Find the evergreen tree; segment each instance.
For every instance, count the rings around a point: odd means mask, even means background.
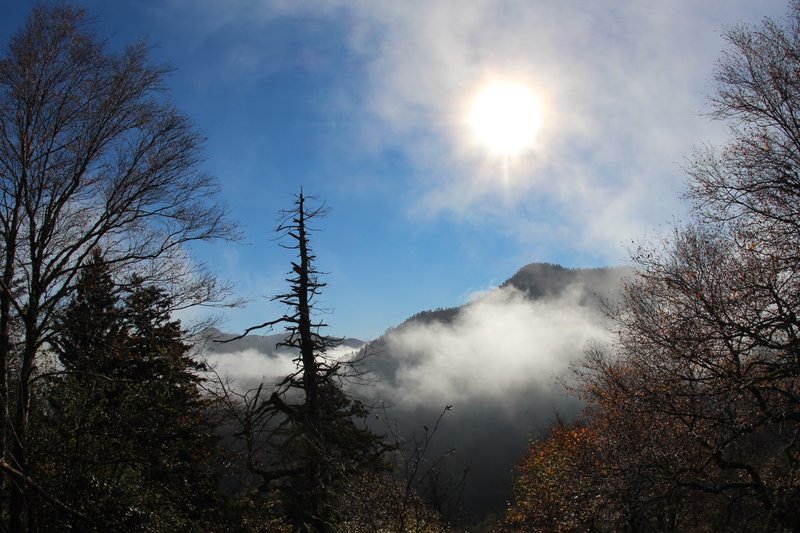
[[[78,373],[97,373],[102,374],[119,365],[113,361],[120,358],[125,334],[122,319],[122,312],[115,284],[110,274],[108,264],[103,260],[102,251],[96,247],[75,286],[70,304],[56,320],[55,333],[50,341],[56,352],[59,360],[66,370]]]
[[[189,345],[183,341],[180,322],[170,318],[171,300],[162,288],[144,284],[141,278],[133,277],[125,301],[125,322],[127,334],[125,377],[130,384],[125,399],[124,411],[128,430],[123,436],[135,446],[135,456],[141,467],[146,490],[150,489],[144,509],[150,511],[148,519],[157,520],[160,529],[166,531],[183,530],[201,525],[204,530],[212,528],[213,515],[220,504],[216,491],[216,482],[210,462],[215,442],[207,415],[208,401],[201,393],[199,372],[206,368],[191,356]]]
[[[185,246],[192,242],[236,238],[236,229],[217,200],[219,184],[200,169],[203,138],[188,118],[175,109],[164,92],[164,76],[170,69],[151,60],[147,43],[140,42],[110,51],[82,9],[53,2],[34,6],[26,23],[9,41],[0,55],[0,247],[0,423],[0,453],[12,466],[0,472],[0,488],[10,487],[7,521],[0,528],[17,533],[30,530],[28,505],[33,485],[31,448],[38,444],[28,439],[38,372],[54,329],[53,320],[69,300],[70,292],[94,248],[99,245],[116,267],[147,272],[152,283],[167,278],[174,282],[173,292],[184,305],[223,301],[227,290],[201,267],[186,260]]]
[[[79,279],[52,343],[65,370],[43,390],[48,402],[41,408],[34,454],[37,478],[46,480],[57,498],[96,520],[95,528],[129,531],[172,531],[196,529],[212,530],[223,507],[210,461],[215,445],[207,415],[207,402],[199,389],[201,365],[190,356],[190,346],[182,340],[180,322],[169,317],[171,300],[162,289],[145,284],[141,278],[133,277],[121,301],[115,295],[117,289],[98,251]],[[51,506],[38,506],[40,530],[87,529],[86,523],[77,523]]]
[[[46,403],[34,407],[32,463],[52,489],[52,493],[76,509],[84,511],[104,522],[104,516],[123,516],[126,503],[122,501],[117,472],[123,472],[133,459],[120,436],[122,401],[128,387],[118,373],[125,358],[127,334],[123,319],[123,311],[108,265],[103,259],[101,251],[96,248],[73,288],[71,300],[55,321],[54,333],[48,341],[65,371],[43,381],[38,391]],[[59,510],[44,508],[37,511],[39,522],[65,526],[68,517],[62,517]],[[74,524],[79,528],[87,524]]]

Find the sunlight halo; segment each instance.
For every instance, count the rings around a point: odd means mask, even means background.
[[[479,142],[495,154],[506,157],[518,154],[532,147],[541,126],[541,105],[538,96],[522,83],[495,81],[485,86],[475,98],[470,108],[468,120]]]

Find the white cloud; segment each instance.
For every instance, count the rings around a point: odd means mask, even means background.
[[[285,352],[276,354],[273,358],[253,349],[227,353],[212,353],[207,356],[207,361],[221,377],[231,378],[236,381],[243,381],[248,382],[257,380],[270,381],[276,378],[285,376],[295,371],[297,365],[293,362],[294,356]]]
[[[426,324],[418,323],[389,333],[388,348],[399,364],[395,380],[383,382],[379,392],[395,403],[405,407],[455,404],[466,401],[489,401],[500,405],[520,401],[520,393],[533,389],[544,391],[557,389],[556,377],[565,375],[571,363],[581,357],[588,341],[601,342],[608,340],[608,332],[597,311],[579,304],[584,289],[574,285],[556,299],[531,301],[513,287],[498,289],[466,305],[452,324],[432,323]]]
[[[491,1],[423,0],[407,2],[365,0],[342,2],[353,16],[351,46],[366,59],[367,79],[354,107],[366,109],[364,139],[379,149],[399,146],[415,163],[417,178],[412,196],[412,215],[476,218],[511,229],[522,237],[535,230],[534,238],[559,247],[568,239],[578,249],[589,249],[615,260],[619,255],[619,244],[684,211],[678,199],[684,176],[678,165],[693,144],[721,137],[721,128],[698,114],[705,110],[713,65],[723,45],[718,33],[721,27],[746,17],[756,23],[763,14],[782,14],[786,3],[775,0],[755,14],[748,2],[694,2],[687,0],[658,4],[643,0],[621,3],[611,0],[592,2],[549,0]],[[475,146],[465,122],[467,104],[481,84],[494,77],[509,77],[528,82],[546,102],[546,116],[537,148],[512,163],[507,181],[503,178],[502,164]]]
[[[221,7],[218,2],[204,0],[190,3],[202,21],[196,26],[210,33],[236,27],[250,28],[251,35],[269,34],[266,27],[253,31],[253,26],[273,24],[287,17],[311,17],[319,21],[329,20],[337,36],[343,30],[359,69],[341,73],[353,85],[332,90],[328,105],[362,127],[360,139],[341,139],[346,147],[377,154],[388,148],[399,150],[411,163],[413,175],[387,194],[403,195],[409,215],[477,220],[516,234],[526,244],[534,242],[546,251],[570,246],[617,261],[620,244],[684,212],[678,197],[684,176],[678,165],[694,144],[723,138],[722,128],[699,114],[708,109],[704,97],[713,90],[712,69],[723,47],[720,28],[744,20],[757,23],[763,15],[778,16],[786,10],[786,0],[771,0],[754,4],[746,0],[680,1],[665,2],[600,0],[589,2],[574,0],[406,0],[232,0]],[[502,164],[475,144],[466,124],[466,106],[481,84],[495,77],[508,77],[528,82],[545,101],[545,118],[536,149],[510,163],[508,181],[503,178]],[[261,59],[235,51],[230,51],[250,77],[269,70],[269,61],[282,61],[266,48]],[[383,190],[359,176],[361,189]],[[172,0],[173,4],[187,10],[188,0]]]
[[[273,382],[295,372],[297,368],[295,361],[296,353],[284,350],[277,352],[271,356],[254,349],[220,353],[210,353],[206,355],[206,360],[222,378],[230,378],[241,384],[247,384],[255,382]],[[339,360],[349,358],[353,353],[353,348],[343,346],[328,351],[327,357],[333,360]]]

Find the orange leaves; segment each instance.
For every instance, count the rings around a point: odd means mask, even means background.
[[[584,529],[588,523],[592,508],[592,495],[588,488],[591,484],[591,477],[595,469],[593,433],[589,428],[578,425],[568,425],[559,421],[551,427],[547,436],[541,439],[532,439],[527,452],[518,467],[515,488],[515,501],[509,506],[505,524],[513,531],[574,531]]]

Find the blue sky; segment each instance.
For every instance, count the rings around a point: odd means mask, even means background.
[[[786,10],[786,1],[677,1],[458,0],[88,0],[81,3],[96,20],[96,27],[114,49],[142,36],[154,46],[153,57],[176,68],[167,80],[173,101],[208,136],[204,169],[220,179],[223,198],[244,228],[244,243],[197,246],[192,252],[222,277],[236,282],[238,294],[252,298],[248,307],[223,313],[231,332],[272,318],[282,311],[267,302],[268,296],[282,290],[290,256],[272,240],[276,211],[288,207],[299,188],[323,198],[332,209],[314,243],[329,286],[319,305],[332,311],[328,319],[334,333],[369,339],[420,310],[463,303],[469,296],[504,280],[526,263],[540,261],[575,267],[622,264],[630,242],[656,233],[684,215],[682,163],[694,145],[724,140],[724,128],[705,117],[714,63],[723,48],[720,29],[738,22],[757,23],[764,16],[778,17]],[[475,142],[466,120],[470,103],[482,86],[495,79],[523,82],[539,95],[544,112],[536,145],[508,161],[507,177],[501,161]],[[4,44],[25,20],[33,2],[1,0],[0,39]]]

